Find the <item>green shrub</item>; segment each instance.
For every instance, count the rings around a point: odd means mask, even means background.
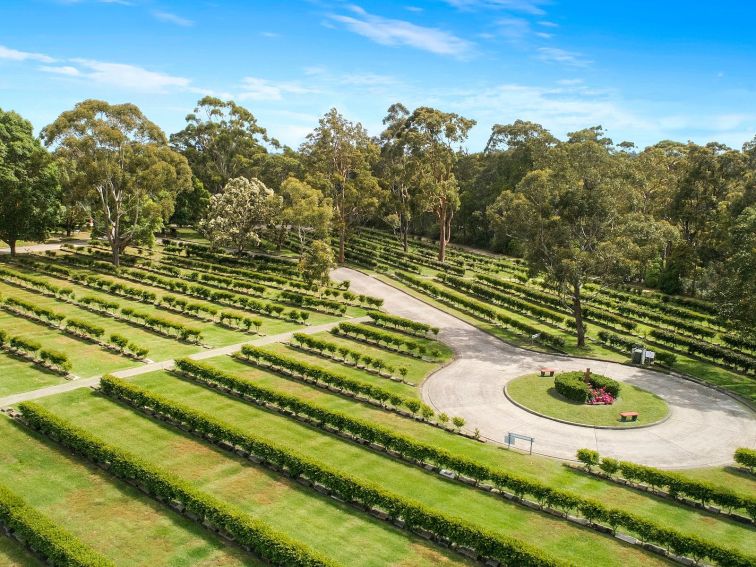
[[[616,459],[608,458],[603,458],[599,464],[599,468],[604,472],[610,476],[616,474],[619,469],[619,463]]]
[[[576,455],[578,460],[586,466],[590,470],[594,466],[599,465],[599,454],[597,451],[588,449],[587,448],[583,448],[578,450]]]
[[[590,393],[590,387],[583,379],[582,373],[578,372],[569,372],[565,373],[557,374],[554,380],[555,390],[564,397],[573,401],[584,403],[589,399]]]
[[[735,462],[745,467],[753,474],[756,470],[756,450],[745,448],[738,448],[734,454],[734,458]]]

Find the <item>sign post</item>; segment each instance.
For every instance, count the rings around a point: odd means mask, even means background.
[[[506,437],[506,441],[508,448],[512,447],[518,439],[529,442],[529,454],[533,455],[532,454],[532,450],[535,439],[532,437],[511,432],[509,432]]]

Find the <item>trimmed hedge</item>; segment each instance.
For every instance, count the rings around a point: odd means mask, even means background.
[[[331,468],[306,456],[298,454],[265,438],[254,435],[221,422],[208,415],[146,390],[126,381],[107,376],[101,382],[102,391],[107,396],[123,400],[142,410],[160,414],[204,437],[209,435],[214,439],[242,449],[287,472],[291,477],[303,477],[326,487],[347,501],[373,508],[377,507],[385,511],[390,517],[403,520],[405,529],[421,528],[432,533],[437,537],[474,550],[482,556],[492,558],[509,565],[534,566],[555,566],[563,563],[514,539],[487,531],[464,521],[435,512],[418,503],[387,491],[381,487]]]
[[[242,514],[234,508],[201,491],[174,475],[155,466],[150,463],[116,447],[108,444],[86,431],[56,416],[41,406],[27,401],[19,405],[24,421],[31,427],[54,439],[60,444],[98,464],[117,477],[137,485],[154,497],[176,505],[205,525],[220,529],[233,536],[236,543],[275,565],[301,565],[307,567],[323,567],[335,564],[306,547],[271,529],[267,524]],[[104,388],[108,387],[108,377],[102,379]]]
[[[748,560],[739,554],[656,525],[644,519],[620,510],[607,508],[601,503],[551,487],[543,483],[486,466],[465,457],[457,456],[443,449],[423,443],[383,427],[337,412],[325,409],[291,395],[275,391],[217,369],[205,363],[186,359],[178,359],[175,365],[181,373],[201,382],[212,383],[228,388],[237,395],[264,405],[272,404],[278,408],[296,415],[304,415],[319,424],[326,425],[345,432],[367,442],[380,445],[402,456],[406,461],[434,465],[440,469],[448,469],[481,482],[490,482],[501,490],[506,490],[521,498],[527,495],[543,505],[568,512],[573,511],[581,514],[592,522],[600,522],[610,526],[615,530],[621,527],[649,541],[671,548],[678,554],[702,553],[723,565],[749,565]]]
[[[294,343],[307,349],[316,351],[320,355],[342,363],[347,365],[347,360],[351,359],[355,365],[361,362],[365,366],[365,370],[372,371],[380,373],[383,369],[393,374],[396,369],[381,359],[372,357],[332,342],[323,340],[303,333],[295,333],[292,338]],[[337,352],[341,357],[341,359],[337,358]]]
[[[589,385],[584,381],[581,372],[570,372],[558,374],[555,378],[554,383],[556,391],[567,399],[581,403],[586,403],[590,395],[590,390]]]
[[[396,334],[390,333],[365,325],[346,322],[342,322],[338,326],[331,329],[331,333],[337,335],[343,334],[347,336],[352,336],[364,340],[369,343],[381,348],[385,348],[416,357],[421,358],[428,353],[428,349],[425,344]]]
[[[734,454],[734,458],[735,462],[749,469],[749,470],[753,475],[756,470],[756,450],[745,448],[738,448]]]
[[[397,316],[375,311],[371,311],[367,314],[373,321],[374,324],[382,326],[390,327],[415,334],[419,336],[424,336],[429,333],[438,334],[439,329],[430,325],[401,317]]]
[[[0,485],[0,523],[38,556],[50,565],[65,567],[109,567],[115,564],[85,544],[52,521],[38,512],[10,491],[7,487]]]

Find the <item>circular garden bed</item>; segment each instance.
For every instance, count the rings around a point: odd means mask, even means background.
[[[554,378],[532,374],[517,378],[507,383],[505,388],[507,396],[515,403],[526,409],[543,416],[580,425],[625,428],[647,426],[664,420],[670,411],[665,401],[655,394],[623,382],[619,395],[611,405],[590,405],[586,403],[571,400],[556,391]],[[621,421],[620,412],[638,412],[637,421]]]

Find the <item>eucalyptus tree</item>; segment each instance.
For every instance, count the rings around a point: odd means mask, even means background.
[[[70,165],[65,168],[74,178],[71,182],[74,187],[88,187],[87,197],[93,213],[96,233],[105,235],[111,247],[113,264],[119,266],[121,253],[130,244],[152,243],[155,234],[172,215],[177,193],[191,189],[191,171],[185,158],[170,148],[163,132],[143,115],[139,108],[132,104],[111,105],[100,100],[86,100],[60,115],[54,122],[43,129],[42,136],[47,145],[55,148],[56,158]]]
[[[301,257],[298,266],[304,280],[311,284],[315,284],[324,285],[328,283],[330,271],[335,265],[333,250],[329,243],[323,240],[313,240]]]
[[[466,139],[469,131],[477,122],[453,113],[449,113],[428,107],[419,107],[408,116],[402,119],[398,135],[410,155],[411,181],[417,189],[420,210],[433,213],[437,220],[439,232],[439,246],[438,259],[443,262],[445,258],[445,250],[451,236],[451,225],[454,214],[459,205],[459,185],[454,172],[461,146]]]
[[[16,242],[21,239],[44,240],[50,229],[57,223],[60,207],[60,188],[58,180],[58,171],[49,154],[34,135],[32,125],[15,112],[6,112],[0,109],[0,238],[8,244],[13,257],[16,253]]]
[[[551,149],[541,164],[541,168],[528,173],[514,190],[504,190],[489,210],[489,215],[499,230],[507,231],[508,236],[518,240],[532,273],[543,273],[550,282],[556,285],[571,306],[574,317],[578,347],[585,346],[585,331],[582,306],[582,287],[591,278],[607,278],[625,269],[626,247],[620,244],[626,237],[627,215],[623,207],[620,171],[605,145],[593,140],[582,140],[561,144]]]
[[[389,107],[387,114],[383,121],[385,128],[380,137],[381,145],[380,159],[377,167],[379,179],[382,185],[388,191],[388,198],[385,202],[386,212],[386,219],[394,231],[399,235],[404,251],[408,252],[408,237],[410,229],[410,224],[417,207],[417,194],[413,180],[412,159],[402,135],[410,114],[409,110],[400,103],[395,103]]]
[[[207,96],[199,100],[193,112],[186,116],[187,124],[183,130],[171,135],[170,140],[173,147],[186,157],[194,173],[210,193],[220,193],[230,179],[242,176],[247,178],[258,177],[268,157],[267,145],[278,148],[278,142],[268,136],[267,131],[257,123],[255,116],[248,110],[232,101],[224,101],[215,97]]]
[[[379,154],[378,146],[371,139],[362,125],[345,119],[334,107],[321,118],[315,130],[309,134],[300,149],[307,174],[306,182],[319,189],[331,200],[333,207],[332,227],[338,236],[338,262],[343,264],[345,257],[345,244],[351,229],[359,222],[375,212],[385,195],[372,171]]]
[[[244,177],[230,179],[221,193],[213,195],[210,199],[206,216],[198,225],[198,230],[215,246],[231,246],[238,253],[259,244],[261,232],[272,219],[274,212],[279,209],[281,199],[277,196],[258,179],[248,179]]]

